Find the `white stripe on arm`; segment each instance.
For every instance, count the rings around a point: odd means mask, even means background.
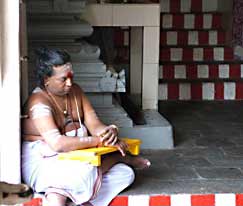
[[[42,137],[43,135],[44,139],[48,139],[52,141],[53,143],[58,141],[59,138],[63,136],[61,135],[58,129],[52,129],[48,131],[42,133]]]
[[[32,113],[32,118],[35,119],[45,116],[51,116],[51,108],[49,106],[42,103],[38,103],[34,105],[30,108],[30,110]]]

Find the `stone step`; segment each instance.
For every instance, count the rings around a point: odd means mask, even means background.
[[[100,54],[100,49],[97,45],[92,45],[84,41],[77,42],[61,40],[60,39],[56,39],[56,41],[52,40],[46,41],[45,44],[48,45],[48,48],[55,49],[62,49],[66,51],[70,54],[72,62],[72,63],[76,64],[77,63],[92,63],[92,62],[100,64],[102,62],[99,60]],[[39,40],[35,41],[31,41],[31,45],[29,47],[30,58],[33,59],[35,58],[35,54],[34,50],[39,47],[43,46],[43,41],[37,41]]]
[[[221,45],[225,44],[226,35],[224,31],[213,30],[197,31],[193,30],[171,31],[166,31],[162,30],[160,34],[160,45],[163,46],[193,46],[202,45]]]
[[[99,117],[104,123],[109,124],[116,124],[119,128],[119,134],[121,137],[138,138],[142,141],[141,149],[171,149],[174,147],[173,138],[173,133],[171,124],[156,110],[147,110],[141,111],[146,122],[142,125],[137,125],[133,124],[132,120],[127,115],[126,111],[118,104],[114,104],[112,107],[108,107],[104,108],[95,107],[96,110]]]
[[[90,77],[92,78],[87,78],[87,76],[83,78],[81,77],[74,76],[74,81],[86,92],[116,92],[116,89],[117,79],[113,78],[96,78]]]
[[[159,92],[158,96],[159,100],[242,100],[243,98],[243,81],[217,81],[219,82],[205,80],[204,81],[186,82],[179,81],[175,82],[164,82],[159,84]]]
[[[142,141],[141,148],[142,149],[174,149],[173,134],[172,126],[158,111],[154,110],[144,110],[140,112],[142,112],[146,123],[143,125],[134,125],[132,128],[124,127],[119,128],[119,133],[121,137],[138,138]]]
[[[182,79],[192,80],[199,79],[209,79],[207,80],[214,79],[239,79],[243,78],[243,64],[239,63],[233,64],[218,64],[212,63],[214,64],[174,64],[160,65],[159,74],[159,79],[163,80]]]
[[[54,20],[50,19],[43,19],[36,21],[32,20],[28,22],[28,36],[30,40],[37,40],[41,41],[49,39],[47,40],[55,39],[53,40],[60,39],[72,39],[89,36],[93,33],[93,29],[89,23],[83,20],[79,20],[71,19],[73,20],[65,19],[59,19],[59,21]]]
[[[86,92],[126,92],[125,83],[119,79],[112,77],[93,77],[88,75],[84,75],[84,77],[78,76],[74,76],[74,82],[81,86],[82,89]]]
[[[81,62],[74,62],[72,64],[75,75],[92,74],[101,74],[105,75],[106,71],[106,66],[103,62],[99,60],[87,62],[82,62],[84,60],[79,61]]]
[[[127,128],[131,128],[133,127],[133,123],[132,119],[128,116],[125,110],[118,104],[113,104],[112,106],[108,107],[95,107],[95,111],[96,111],[98,116],[102,121],[103,122],[108,125],[113,124],[117,125],[119,128],[123,127]]]
[[[160,4],[161,12],[170,13],[176,13],[180,12],[184,13],[189,12],[212,12],[217,11],[218,7],[218,0],[160,0]]]
[[[102,122],[108,125],[111,124],[112,121],[112,124],[119,125],[124,128],[124,127],[127,128],[132,128],[133,126],[133,124],[131,120],[128,121],[127,118],[115,117],[113,118],[109,117],[111,118],[105,117],[101,117]]]
[[[81,41],[76,44],[78,45],[70,45],[66,47],[67,51],[69,51],[69,52],[71,56],[72,62],[92,62],[99,63],[100,52],[101,52],[99,47],[95,45],[89,44],[89,43],[85,41]],[[72,46],[73,47],[77,49],[78,46],[78,50],[73,50]]]
[[[233,61],[234,59],[233,53],[233,49],[229,47],[180,47],[174,48],[170,47],[170,48],[165,47],[160,49],[160,61],[163,62],[190,62],[194,61],[198,62],[207,61]]]
[[[61,1],[45,0],[46,1],[40,0],[36,0],[34,1],[28,1],[27,5],[27,9],[28,13],[35,14],[53,14],[60,13],[79,14],[83,12],[84,12],[85,7],[86,3],[86,0],[80,0],[76,1],[70,0]]]
[[[164,29],[177,29],[175,30],[182,29],[222,29],[222,22],[221,18],[222,14],[218,13],[196,13],[176,14],[166,14],[162,13],[160,23],[161,21],[161,28]]]
[[[113,105],[113,98],[112,93],[111,93],[105,92],[107,93],[86,93],[86,95],[93,106],[93,107],[101,109],[101,107],[112,107]]]
[[[107,117],[111,118],[116,117],[114,118],[119,117],[128,117],[127,113],[125,111],[122,107],[118,107],[113,105],[109,107],[104,107],[98,108],[100,107],[94,108],[97,110],[95,110],[100,117],[106,116]]]

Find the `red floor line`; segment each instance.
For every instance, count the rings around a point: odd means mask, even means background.
[[[181,196],[179,201],[183,201],[183,198],[185,198],[186,205],[190,204],[190,206],[215,206],[219,204],[215,203],[217,202],[217,194],[195,194],[189,195],[190,199],[187,198],[189,194],[179,194],[171,195],[157,194],[155,195],[148,195],[147,202],[144,202],[143,206],[177,206],[178,204],[178,200],[176,196]],[[129,200],[135,197],[136,197],[138,201],[140,197],[145,198],[139,195],[133,195],[131,196],[118,196],[113,199],[109,205],[110,206],[136,206],[134,202],[134,201],[131,200],[131,203]],[[234,198],[228,206],[243,206],[243,194],[232,194]],[[42,206],[42,199],[40,198],[33,198],[32,201],[22,204],[22,206]],[[221,201],[225,199],[227,202],[227,195],[229,194],[220,194]]]

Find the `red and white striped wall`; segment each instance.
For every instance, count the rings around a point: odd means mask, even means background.
[[[166,206],[242,206],[243,204],[243,195],[241,194],[214,194],[202,195],[180,194],[176,194],[174,195],[150,195],[152,196],[146,195],[133,196],[123,197],[118,197],[109,205],[112,206]]]
[[[243,194],[187,194],[181,194],[165,195],[161,195],[143,195],[121,196],[117,196],[110,204],[110,206],[243,206]],[[22,206],[41,206],[42,202],[40,198],[36,199],[33,199],[31,202],[23,204]]]
[[[243,100],[243,61],[242,64],[234,59],[234,55],[233,48],[226,46],[226,35],[222,25],[222,13],[218,12],[218,3],[224,3],[217,0],[161,0],[161,22],[160,45],[160,61],[158,97],[159,100]]]
[[[243,99],[243,82],[191,82],[187,83],[177,82],[174,82],[170,83],[160,83],[159,86],[159,92],[158,96],[159,100],[238,100]]]
[[[216,11],[218,7],[217,4],[217,0],[160,0],[161,10],[161,12],[166,13],[177,13],[182,12],[180,13],[195,12],[209,12]]]
[[[189,46],[208,45],[221,45],[225,43],[225,33],[224,31],[210,30],[201,31],[189,30],[190,31],[186,30],[182,31],[161,31],[160,36],[160,45],[163,46]]]
[[[187,62],[200,61],[230,61],[234,60],[233,51],[233,49],[229,47],[196,47],[192,48],[188,47],[184,47],[184,48],[180,47],[172,48],[170,47],[160,48],[160,60],[161,62],[166,61],[174,62],[183,61]]]
[[[160,67],[159,74],[159,78],[164,80],[183,79],[191,80],[200,79],[239,79],[243,78],[243,64],[186,64],[188,65],[183,64],[173,65],[168,64],[166,65],[161,65]]]
[[[125,29],[126,28],[122,29],[116,29],[114,32],[114,42],[115,46],[129,46],[129,29]]]
[[[192,13],[188,14],[177,13],[175,14],[161,14],[161,25],[163,29],[220,29],[222,28],[221,19],[221,14],[217,13],[196,14]]]
[[[114,47],[116,55],[114,57],[117,61],[125,63],[125,64],[129,63],[129,31],[129,27],[121,27],[123,28],[118,27],[114,29],[113,37],[114,43]]]

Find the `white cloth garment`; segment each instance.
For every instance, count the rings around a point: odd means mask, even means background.
[[[32,142],[24,141],[22,144],[22,153],[21,157],[22,165],[22,177],[25,183],[32,187],[35,192],[49,194],[47,193],[55,192],[63,195],[69,198],[76,204],[82,204],[88,202],[95,206],[107,206],[114,197],[134,181],[134,171],[127,165],[120,163],[115,165],[106,173],[102,175],[99,167],[96,167],[88,163],[83,163],[76,160],[58,160],[57,153],[50,148],[44,141],[39,140]],[[77,132],[77,136],[84,137],[88,135],[87,128],[80,121],[80,127]],[[71,138],[75,135],[75,131],[70,131],[65,134]],[[37,88],[32,92],[35,93],[42,91],[40,88]]]
[[[114,197],[134,181],[134,171],[128,166],[121,163],[115,165],[106,173],[102,177],[100,169],[88,163],[82,163],[76,160],[58,160],[56,152],[52,151],[47,144],[40,140],[32,142],[24,141],[22,145],[22,172],[23,180],[37,192],[42,192],[46,194],[53,192],[61,194],[68,197],[76,204],[80,204],[88,202],[95,206],[107,206]],[[81,129],[85,128],[83,132],[80,131],[79,134],[85,134],[87,130],[84,125],[82,125]],[[69,135],[73,133],[75,132],[68,132]]]

